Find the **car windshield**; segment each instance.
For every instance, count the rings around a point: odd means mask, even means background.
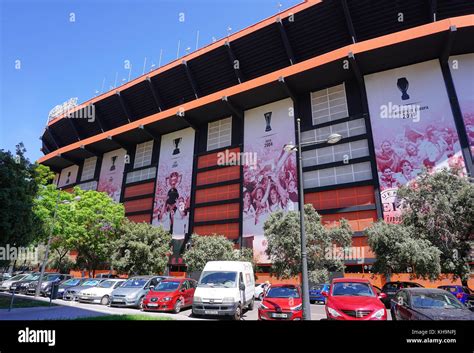
[[[54,274],[50,274],[52,275],[47,275],[45,279],[45,281],[53,281],[61,277],[59,276],[61,275]]]
[[[155,287],[154,291],[159,291],[157,292],[164,291],[173,291],[177,290],[180,284],[180,282],[178,281],[167,281],[163,282],[160,282],[158,286],[156,287]]]
[[[116,281],[111,281],[107,280],[103,282],[98,285],[99,288],[111,288],[118,282]]]
[[[71,279],[66,281],[62,284],[64,285],[69,286],[75,286],[79,284],[81,280],[79,279]]]
[[[237,272],[224,272],[204,271],[201,276],[198,287],[221,287],[232,288],[236,287],[237,279]]]
[[[31,274],[29,275],[25,278],[22,280],[26,280],[28,281],[33,280],[31,281],[39,279],[40,275],[41,274]]]
[[[22,275],[19,275],[15,276],[8,280],[13,281],[18,281],[24,278],[26,276]]]
[[[267,292],[266,297],[267,298],[299,298],[300,296],[298,291],[296,287],[271,287],[269,291]]]
[[[97,286],[100,282],[101,281],[93,280],[87,280],[89,281],[85,281],[82,285],[83,286]]]
[[[139,279],[130,279],[125,282],[124,283],[121,287],[124,288],[137,288],[145,286],[145,284],[149,281],[146,279],[141,279],[137,278]]]
[[[332,296],[368,296],[370,297],[375,295],[369,285],[365,283],[343,282],[339,282],[334,284],[332,292]]]
[[[413,308],[423,309],[440,308],[447,309],[459,309],[464,308],[460,301],[455,298],[452,294],[448,293],[430,293],[412,293],[411,297],[412,303]]]

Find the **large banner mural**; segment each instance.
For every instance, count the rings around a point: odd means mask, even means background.
[[[73,165],[63,169],[62,170],[59,176],[58,182],[57,184],[59,188],[72,184],[76,182],[78,173],[79,167],[78,165]]]
[[[112,151],[108,152],[103,155],[102,162],[97,190],[102,192],[106,192],[114,201],[119,202],[120,200],[123,179],[125,164],[126,150],[122,149]]]
[[[465,168],[457,133],[440,67],[437,60],[430,61],[390,70],[365,76],[365,80],[376,154],[377,167],[384,213],[385,222],[398,223],[401,215],[399,202],[397,198],[397,191],[399,187],[413,181],[420,172],[425,169],[431,171],[449,167]]]
[[[175,254],[179,253],[177,247],[182,243],[189,228],[189,216],[194,148],[195,132],[191,127],[162,136],[156,185],[152,224],[161,226],[172,233]]]
[[[244,173],[243,196],[243,228],[244,246],[253,248],[255,261],[259,263],[270,263],[268,257],[265,253],[267,245],[263,229],[264,222],[268,219],[271,213],[281,210],[283,211],[298,210],[298,187],[296,161],[296,154],[285,151],[284,146],[295,142],[295,132],[293,110],[293,105],[291,99],[285,99],[263,106],[245,111],[244,134],[244,152],[255,157],[245,159],[256,161],[252,164],[243,166]]]
[[[457,56],[450,57],[449,62],[450,68],[455,86],[456,92],[462,113],[471,153],[471,156],[474,160],[474,54],[466,54]]]

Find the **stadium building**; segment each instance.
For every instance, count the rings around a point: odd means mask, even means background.
[[[474,148],[474,1],[432,0],[327,0],[307,1],[198,50],[79,105],[71,103],[55,109],[41,138],[44,156],[38,161],[58,173],[56,182],[64,191],[75,187],[104,191],[125,206],[127,217],[133,221],[161,225],[173,233],[174,252],[170,259],[170,271],[185,271],[185,266],[180,255],[195,233],[201,235],[223,234],[238,246],[252,247],[257,264],[271,266],[265,254],[264,222],[272,212],[298,210],[298,155],[287,146],[297,142],[297,117],[301,120],[302,161],[305,203],[312,203],[328,226],[347,218],[353,230],[353,245],[363,256],[359,259],[347,259],[347,272],[369,272],[374,259],[363,230],[379,218],[396,223],[400,215],[396,188],[413,180],[421,170],[458,166],[472,176]],[[341,135],[339,141],[331,141],[335,134]]]

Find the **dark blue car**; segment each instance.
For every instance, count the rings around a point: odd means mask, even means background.
[[[460,285],[442,285],[444,286],[440,286],[437,288],[445,290],[451,293],[460,301],[464,304],[467,305],[472,298],[472,294],[469,288],[468,287],[464,287]]]
[[[312,287],[309,292],[310,299],[310,303],[320,302],[321,303],[325,304],[327,298],[323,296],[322,292],[328,292],[329,290],[330,284],[319,284]]]

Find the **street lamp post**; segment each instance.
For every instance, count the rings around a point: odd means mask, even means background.
[[[46,265],[49,258],[49,252],[51,243],[53,236],[55,222],[56,220],[58,207],[60,203],[66,204],[70,202],[66,200],[62,202],[60,202],[61,189],[58,189],[58,196],[56,200],[55,209],[53,214],[52,225],[51,223],[50,233],[47,244],[44,257],[41,268],[40,275],[36,289],[35,293],[35,297],[40,295],[41,286],[44,275]],[[77,201],[81,199],[80,196],[76,196],[73,200]]]
[[[304,219],[304,192],[303,177],[302,154],[302,146],[312,145],[325,142],[331,144],[337,143],[341,140],[342,136],[338,134],[332,134],[325,140],[301,144],[301,135],[300,118],[297,118],[297,132],[298,144],[297,146],[291,145],[286,145],[284,150],[295,152],[293,151],[298,151],[299,166],[299,210],[300,217],[301,257],[302,285],[302,298],[303,320],[311,320],[311,312],[309,296],[309,281],[307,259],[307,254],[306,239]]]

